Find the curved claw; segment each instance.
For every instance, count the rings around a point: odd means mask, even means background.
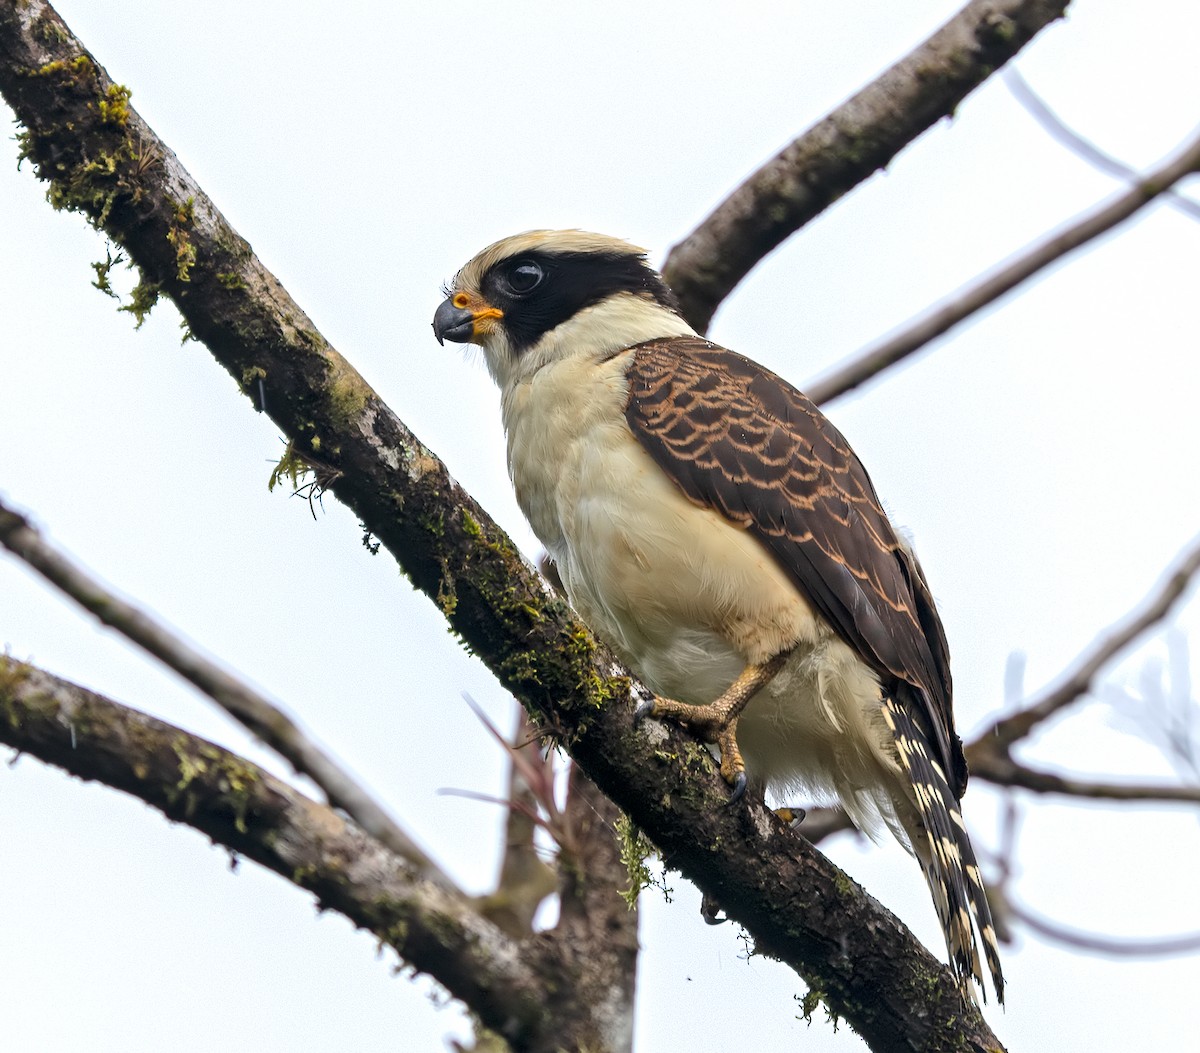
[[[732,805],[738,802],[744,796],[747,786],[747,777],[744,770],[736,773],[733,784],[733,788],[727,802],[727,805]]]
[[[717,916],[720,908],[716,901],[706,894],[702,897],[701,910],[701,916],[705,923],[709,925],[716,925],[723,924],[729,918]]]
[[[633,716],[633,722],[635,727],[639,726],[646,719],[654,716],[657,708],[657,704],[655,699],[644,699],[636,706]]]

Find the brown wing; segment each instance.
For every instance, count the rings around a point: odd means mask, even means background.
[[[628,373],[630,392],[625,414],[636,439],[694,503],[715,509],[759,538],[838,634],[879,674],[887,691],[913,706],[958,796],[966,787],[966,766],[953,721],[948,648],[941,622],[919,566],[886,517],[867,472],[840,433],[805,395],[770,371],[737,354],[699,338],[670,338],[636,345]]]

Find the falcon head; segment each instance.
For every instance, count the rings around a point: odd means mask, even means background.
[[[647,263],[645,251],[620,239],[576,230],[538,230],[512,236],[489,246],[467,263],[456,275],[434,317],[433,330],[439,342],[477,343],[483,350],[491,373],[503,389],[513,385],[555,359],[577,354],[600,355],[655,338],[696,334],[679,315],[676,299],[659,273]]]

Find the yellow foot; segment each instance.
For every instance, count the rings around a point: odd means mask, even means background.
[[[803,821],[806,816],[806,810],[802,808],[781,807],[774,810],[775,816],[788,826],[794,829],[798,827]]]
[[[636,724],[648,717],[671,720],[686,727],[704,742],[717,745],[721,753],[720,773],[733,788],[728,803],[739,801],[745,791],[747,782],[744,762],[736,740],[736,728],[739,715],[752,697],[775,676],[788,657],[787,651],[760,665],[749,664],[718,700],[706,705],[693,705],[658,696],[639,704],[633,716]]]

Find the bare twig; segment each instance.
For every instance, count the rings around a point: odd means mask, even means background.
[[[974,0],[878,79],[823,118],[752,175],[669,254],[663,274],[680,299],[684,315],[700,333],[706,330],[718,305],[764,256],[848,191],[886,165],[902,149],[940,119],[953,113],[963,98],[1019,52],[1041,30],[1063,15],[1070,0]]]
[[[1200,951],[1200,933],[1155,939],[1123,939],[1075,930],[1047,920],[1016,904],[1009,902],[1008,907],[1012,916],[1046,939],[1081,951],[1104,955],[1123,957],[1153,957],[1183,955]]]
[[[535,1044],[544,1022],[547,995],[546,976],[542,949],[519,945],[478,914],[467,898],[418,877],[410,862],[392,853],[347,820],[246,760],[194,735],[32,667],[0,658],[0,741],[86,780],[96,780],[141,799],[174,821],[184,823],[315,895],[322,907],[336,910],[389,945],[408,963],[434,977],[518,1049],[555,1050],[556,1044]]]
[[[20,146],[39,178],[50,181],[56,202],[79,211],[114,238],[151,283],[173,299],[190,328],[258,406],[264,403],[256,379],[264,379],[266,411],[289,438],[320,447],[343,474],[332,488],[444,614],[450,626],[542,724],[561,729],[564,745],[583,771],[655,841],[667,863],[695,881],[745,927],[761,952],[778,957],[823,992],[827,1005],[854,1026],[877,1053],[920,1047],[933,1051],[996,1050],[1001,1045],[976,1009],[966,1003],[953,977],[904,926],[817,851],[784,828],[756,800],[722,808],[729,793],[707,754],[688,749],[689,740],[678,728],[634,728],[629,674],[579,625],[520,556],[512,541],[326,340],[133,107],[122,107],[120,125],[104,124],[98,104],[118,87],[44,0],[0,1],[0,90],[24,126]],[[546,1022],[548,1042],[575,1041],[564,1029],[595,989],[563,983]],[[187,233],[196,258],[182,281],[177,253],[179,202],[187,202]],[[144,171],[127,155],[126,142],[146,142],[162,156],[163,164]],[[804,889],[803,898],[779,897],[780,888]],[[112,161],[111,171],[93,162],[101,152]]]
[[[42,537],[25,517],[11,509],[0,498],[0,543],[103,623],[110,626],[194,685],[322,789],[332,804],[345,810],[364,830],[416,867],[423,878],[457,892],[453,882],[350,774],[318,746],[296,723],[274,704],[203,655],[145,613],[112,593]]]
[[[1016,846],[1021,815],[1015,796],[1010,787],[1003,792],[1003,805],[1000,818],[999,844],[995,852],[985,852],[992,859],[996,867],[995,879],[988,883],[987,895],[998,937],[1002,943],[1008,944],[1012,943],[1012,917],[1010,909],[1010,891],[1014,878],[1016,858]]]
[[[1005,798],[998,849],[993,858],[998,870],[997,879],[990,883],[988,893],[998,933],[1003,943],[1011,942],[1012,921],[1019,921],[1048,940],[1085,952],[1128,957],[1148,957],[1191,953],[1200,949],[1200,934],[1146,940],[1118,938],[1074,930],[1044,918],[1015,902],[1012,893],[1020,816],[1014,796],[1010,792]]]
[[[1129,182],[1135,182],[1140,176],[1136,169],[1100,149],[1065,123],[1034,90],[1014,66],[1008,66],[1003,74],[1003,79],[1010,92],[1019,103],[1049,135],[1100,171]],[[1165,191],[1163,197],[1167,204],[1193,219],[1200,220],[1200,204],[1173,188]]]
[[[1141,634],[1162,620],[1187,589],[1200,568],[1200,538],[1179,559],[1159,588],[1148,600],[1140,611],[1099,638],[1096,643],[1060,681],[1058,685],[1033,704],[1002,718],[979,736],[978,743],[990,749],[1005,752],[1016,742],[1029,734],[1033,729],[1087,692],[1100,670]]]
[[[1125,222],[1183,178],[1200,170],[1200,137],[1196,137],[1167,163],[1140,179],[1128,191],[1064,229],[1029,248],[991,274],[962,289],[884,341],[804,388],[814,402],[823,403],[842,395],[887,370],[1064,257]]]
[[[1025,789],[1040,794],[1053,794],[1092,799],[1131,800],[1200,804],[1200,786],[1169,786],[1136,784],[1087,779],[1037,770],[1013,760],[1008,753],[990,746],[986,737],[966,748],[971,776],[1002,786]]]
[[[495,889],[477,900],[477,906],[482,914],[515,939],[532,935],[534,918],[541,903],[555,892],[557,884],[555,867],[540,856],[535,838],[537,828],[544,822],[539,815],[537,798],[525,784],[515,764],[509,764],[509,794],[507,800],[466,793],[461,795],[508,806],[500,871]]]
[[[532,809],[526,809],[536,822],[546,830],[560,847],[567,851],[574,851],[572,832],[555,798],[555,772],[551,763],[539,755],[532,758],[524,748],[536,740],[536,732],[525,717],[519,725],[530,733],[510,743],[469,694],[464,692],[463,697],[472,711],[499,745],[507,752],[511,766],[510,791],[522,787],[531,798]],[[512,791],[506,804],[518,802],[526,795]],[[545,818],[537,816],[539,806]]]

